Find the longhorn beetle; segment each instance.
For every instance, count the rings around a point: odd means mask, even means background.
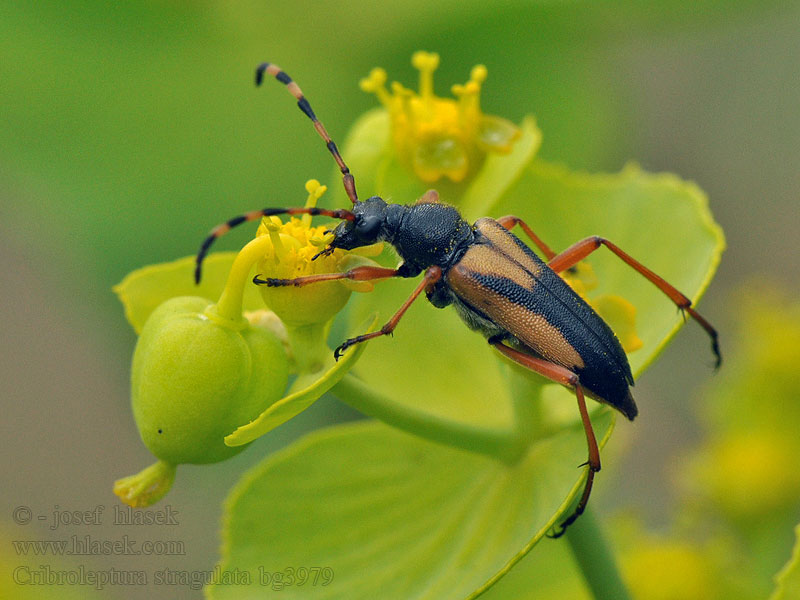
[[[214,240],[239,224],[274,215],[319,215],[340,220],[329,245],[314,257],[331,254],[335,248],[349,250],[383,241],[393,245],[403,262],[395,269],[364,265],[341,273],[321,274],[289,279],[254,277],[254,283],[273,287],[310,285],[316,282],[344,279],[363,281],[395,277],[410,278],[425,272],[422,280],[395,314],[380,330],[348,339],[333,352],[337,360],[347,348],[370,339],[391,334],[410,305],[424,292],[431,303],[440,309],[452,304],[467,326],[482,333],[501,354],[524,367],[574,391],[588,443],[588,473],[583,492],[574,512],[562,522],[552,537],[559,537],[583,513],[589,499],[595,473],[601,469],[599,450],[586,407],[585,395],[615,408],[632,421],[638,412],[629,388],[635,384],[626,355],[612,330],[559,275],[603,245],[662,291],[680,309],[697,321],[710,336],[717,368],[721,362],[717,333],[710,323],[692,308],[690,299],[610,241],[598,236],[587,237],[558,254],[545,244],[523,220],[515,216],[481,219],[470,225],[454,207],[440,202],[433,189],[412,205],[388,203],[376,195],[362,202],[357,196],[354,179],[335,144],[296,83],[277,65],[263,62],[256,70],[256,86],[262,83],[265,73],[284,83],[327,146],[341,172],[345,190],[352,203],[352,209],[292,208],[267,208],[240,215],[214,228],[201,246],[196,259],[195,281],[200,282],[202,262]],[[518,225],[546,257],[546,263],[509,230]]]

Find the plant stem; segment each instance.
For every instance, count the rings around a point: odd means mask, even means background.
[[[329,328],[328,324],[322,323],[313,323],[304,325],[286,327],[288,337],[297,370],[301,376],[312,376],[317,379],[327,362],[334,362],[329,359],[331,352],[326,344],[326,340]],[[296,384],[294,389],[303,389],[300,385]]]
[[[568,528],[565,535],[577,564],[586,582],[594,597],[598,600],[630,600],[630,595],[620,576],[613,554],[603,535],[599,524],[594,517],[592,511],[588,509]]]
[[[521,451],[531,440],[523,438],[525,430],[515,425],[505,428],[484,428],[444,418],[398,402],[374,389],[349,373],[330,390],[336,397],[357,410],[369,416],[377,418],[390,425],[426,439],[475,452],[489,455],[507,462],[513,462],[519,458]]]
[[[238,254],[232,266],[224,289],[218,302],[213,311],[214,314],[233,323],[239,323],[246,324],[242,316],[242,307],[244,286],[249,282],[249,275],[254,263],[264,254],[265,250],[271,243],[269,236],[261,236],[250,241]]]

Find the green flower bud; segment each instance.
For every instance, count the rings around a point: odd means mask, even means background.
[[[244,318],[239,324],[220,318],[210,309],[212,302],[198,297],[178,297],[167,301],[152,313],[143,329],[134,353],[132,369],[132,408],[143,442],[156,457],[169,464],[217,462],[228,458],[242,450],[224,445],[224,437],[241,425],[250,421],[282,396],[288,377],[288,360],[280,341],[269,331],[250,326]]]

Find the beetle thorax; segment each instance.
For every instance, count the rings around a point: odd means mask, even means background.
[[[387,214],[387,229],[392,229],[391,236],[386,239],[392,244],[406,263],[421,270],[433,265],[437,265],[447,270],[459,250],[472,239],[472,229],[455,208],[446,204],[434,203],[422,203],[409,206],[390,205],[390,214]],[[394,211],[399,219],[395,218]]]

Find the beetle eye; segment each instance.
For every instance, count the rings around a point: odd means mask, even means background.
[[[357,221],[355,227],[357,236],[363,240],[374,240],[377,238],[380,228],[381,218],[372,216],[374,217],[365,217]]]

